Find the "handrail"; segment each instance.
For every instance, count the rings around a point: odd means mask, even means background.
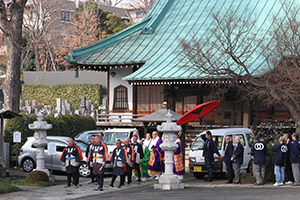
[[[99,112],[96,116],[96,122],[132,122],[133,117],[134,118],[146,116],[143,114],[135,114],[129,113],[119,114],[114,113],[106,114],[99,114]]]

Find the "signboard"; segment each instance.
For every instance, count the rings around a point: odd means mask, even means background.
[[[21,141],[21,132],[14,132],[13,135],[13,142],[16,143],[20,143]]]
[[[55,155],[56,153],[56,143],[52,142],[49,142],[48,145],[47,149],[48,151],[48,155]]]

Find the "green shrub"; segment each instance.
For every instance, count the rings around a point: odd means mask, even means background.
[[[48,182],[49,181],[49,177],[48,176],[45,172],[41,171],[33,171],[29,173],[26,178],[26,181],[30,183],[44,182]]]
[[[72,107],[72,110],[76,110],[80,108],[81,101],[80,97],[85,96],[87,100],[91,100],[94,105],[97,106],[101,105],[102,101],[102,85],[98,84],[68,84],[46,85],[36,84],[32,85],[24,84],[22,86],[22,101],[29,100],[44,100],[45,104],[51,105],[54,109],[56,106],[56,98],[60,98],[64,100],[68,100],[68,103],[71,103]]]
[[[48,124],[52,124],[52,129],[48,130],[47,133],[48,136],[58,136],[75,137],[79,133],[83,131],[91,130],[95,130],[96,126],[95,122],[92,117],[88,116],[79,116],[75,114],[71,115],[65,114],[67,115],[60,115],[55,119],[53,115],[47,115],[44,119]],[[33,136],[34,132],[28,128],[28,125],[32,123],[37,120],[36,115],[28,115],[21,113],[22,117],[18,118],[8,119],[5,126],[4,135],[4,141],[10,143],[10,161],[16,161],[19,151],[20,147],[25,143],[28,137]],[[21,132],[21,143],[13,143],[13,133],[17,131]]]

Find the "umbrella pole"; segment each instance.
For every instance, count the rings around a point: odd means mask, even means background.
[[[205,126],[206,131],[207,129],[206,124],[202,116],[201,119]]]

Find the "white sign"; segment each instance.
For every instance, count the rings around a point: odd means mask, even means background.
[[[48,151],[48,155],[55,155],[56,153],[56,143],[52,142],[49,142],[48,145],[47,149]]]
[[[20,143],[21,141],[21,132],[14,132],[13,135],[13,142],[16,143]]]

